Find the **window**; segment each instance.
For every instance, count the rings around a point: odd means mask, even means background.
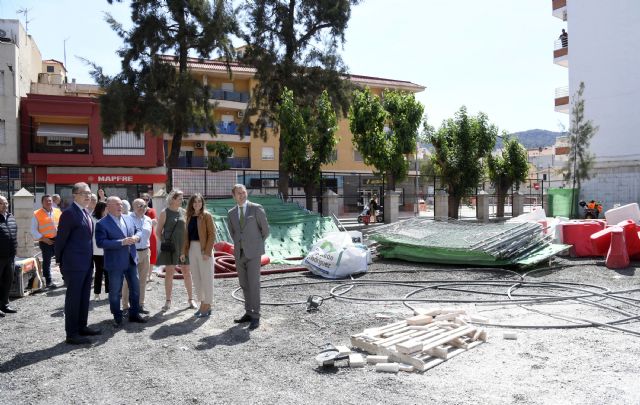
[[[275,160],[274,147],[262,147],[262,160]]]
[[[362,162],[363,160],[363,158],[359,151],[358,151],[354,149],[354,161],[358,162]]]
[[[54,66],[47,66],[46,69],[47,73],[54,73],[55,71],[55,70]]]
[[[0,144],[4,144],[6,143],[5,128],[5,121],[6,120],[0,119]]]
[[[232,83],[222,83],[221,85],[221,89],[225,91],[228,91],[233,92],[234,90],[234,84]]]
[[[330,156],[329,161],[332,162],[336,162],[338,159],[338,151],[334,149],[331,153]]]
[[[138,137],[134,132],[124,131],[118,131],[108,140],[103,138],[103,151],[104,155],[135,156],[145,156],[145,138],[142,134]]]
[[[58,138],[62,137],[75,138],[88,138],[88,126],[84,125],[75,125],[57,124],[39,123],[36,134],[39,137],[51,137]]]

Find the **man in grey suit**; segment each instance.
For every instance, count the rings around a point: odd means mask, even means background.
[[[251,322],[248,329],[252,330],[259,327],[260,311],[260,275],[261,257],[265,252],[265,241],[269,234],[269,228],[265,212],[261,205],[249,202],[247,198],[247,191],[244,185],[236,184],[232,189],[232,193],[237,205],[228,212],[228,220],[230,233],[234,243],[234,252],[239,282],[243,292],[245,304],[245,314],[240,318],[233,321],[237,323]]]

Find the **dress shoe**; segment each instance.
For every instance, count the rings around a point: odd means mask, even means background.
[[[120,328],[122,325],[122,319],[114,319],[113,322],[113,326],[116,328]]]
[[[7,305],[3,307],[0,307],[0,311],[4,312],[5,314],[8,313],[17,313],[17,310]]]
[[[260,323],[259,319],[256,318],[251,320],[248,329],[250,330],[254,330],[258,328],[260,324]]]
[[[129,322],[138,323],[147,323],[147,320],[138,315],[136,316],[130,316],[129,318]]]
[[[101,334],[101,330],[88,327],[84,327],[86,328],[81,329],[79,333],[80,336],[94,336],[99,335]]]
[[[82,336],[78,336],[76,337],[67,337],[65,341],[68,344],[74,345],[91,344],[91,340],[86,337]]]
[[[251,316],[245,313],[242,317],[238,319],[234,319],[234,322],[237,323],[242,323],[249,322],[252,320]]]
[[[202,312],[200,311],[196,312],[195,318],[205,318],[210,316],[211,314],[211,309],[207,309],[209,310]]]

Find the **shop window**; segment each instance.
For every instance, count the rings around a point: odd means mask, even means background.
[[[261,157],[262,155],[262,160],[275,160],[274,147],[262,147],[262,152]]]

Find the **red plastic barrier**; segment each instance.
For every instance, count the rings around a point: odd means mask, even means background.
[[[572,245],[569,252],[572,257],[581,257],[596,256],[601,255],[593,247],[590,237],[604,228],[605,224],[603,221],[570,221],[572,222],[563,223],[562,231],[563,239],[562,243]]]
[[[626,220],[616,224],[623,229],[627,250],[629,257],[633,258],[640,257],[640,240],[638,236],[638,231],[636,223],[632,220]]]
[[[618,226],[613,226],[611,232],[611,244],[605,262],[608,269],[623,269],[629,266],[630,262],[625,241],[624,230]]]
[[[598,256],[606,256],[608,252],[611,242],[611,231],[612,227],[608,227],[604,229],[591,235],[590,238],[592,245],[593,249]]]

